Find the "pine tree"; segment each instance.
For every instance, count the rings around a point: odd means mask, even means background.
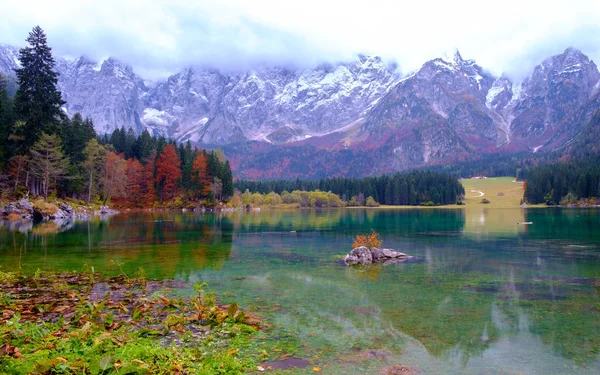
[[[225,160],[225,163],[223,167],[222,178],[222,195],[224,200],[229,201],[234,194],[233,179],[231,168],[228,160]]]
[[[7,89],[8,79],[0,72],[0,168],[7,164],[10,157],[9,137],[12,131],[12,126],[14,121],[13,114],[13,104]]]
[[[63,115],[60,108],[65,103],[56,87],[58,74],[53,71],[55,63],[51,53],[51,48],[47,45],[46,36],[40,27],[36,26],[29,34],[27,41],[30,46],[22,48],[19,53],[19,58],[22,68],[16,70],[19,87],[15,97],[15,111],[18,118],[25,122],[24,135],[19,148],[22,153],[29,149],[40,137],[43,132],[50,134],[58,132],[58,126]]]
[[[50,135],[43,132],[39,140],[33,146],[30,151],[31,156],[30,165],[32,175],[38,179],[42,185],[42,192],[45,198],[47,198],[51,185],[55,185],[65,175],[69,165],[68,159],[64,155],[62,149],[62,144],[60,138],[56,135]]]
[[[150,135],[146,128],[136,140],[133,145],[132,150],[134,155],[137,159],[142,161],[147,159],[154,148],[153,139]]]

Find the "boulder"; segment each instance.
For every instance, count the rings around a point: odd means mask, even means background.
[[[345,256],[343,260],[346,265],[359,264],[365,265],[373,263],[373,257],[371,252],[368,248],[364,246],[360,246],[351,250],[349,254]]]
[[[19,200],[16,205],[22,212],[23,213],[33,214],[33,208],[34,206],[32,202],[31,203],[28,199],[22,198],[24,199]]]
[[[364,246],[355,248],[347,255],[343,259],[346,265],[360,264],[363,265],[375,263],[392,264],[402,262],[413,259],[414,257],[401,252],[398,252],[392,249],[378,248],[372,248],[370,249]]]
[[[100,210],[95,211],[94,214],[94,215],[99,216],[110,216],[115,215],[119,213],[119,211],[114,210],[107,206],[100,206]]]
[[[60,203],[59,208],[61,210],[66,214],[72,217],[75,212],[74,208],[71,206],[63,202],[64,203]]]
[[[61,208],[57,208],[55,212],[54,213],[49,215],[49,218],[52,220],[63,220],[68,218],[72,215],[69,215],[65,210],[64,212]]]
[[[12,213],[17,214],[21,214],[21,211],[16,207],[15,203],[10,202],[12,203],[7,204],[2,211],[2,215],[5,216],[7,216]]]
[[[395,251],[396,250],[388,249],[372,248],[371,250],[373,258],[373,262],[384,262],[389,259],[407,258],[409,257],[407,254]]]

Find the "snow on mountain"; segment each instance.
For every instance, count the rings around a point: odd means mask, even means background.
[[[56,69],[60,75],[58,85],[66,103],[65,112],[71,115],[78,112],[92,119],[98,133],[108,133],[119,127],[132,128],[137,132],[147,129],[153,134],[206,144],[230,144],[252,140],[267,142],[274,145],[295,142],[317,144],[318,137],[329,136],[328,142],[339,142],[343,148],[362,143],[363,147],[379,147],[387,156],[377,159],[392,170],[445,160],[450,157],[482,152],[494,152],[505,147],[524,150],[545,150],[572,138],[597,108],[600,76],[596,65],[578,50],[569,47],[564,53],[544,59],[522,82],[512,82],[507,76],[493,77],[473,60],[465,59],[457,52],[451,56],[428,61],[418,70],[405,77],[378,57],[359,55],[355,61],[320,65],[310,69],[297,69],[265,65],[231,74],[212,69],[189,67],[159,82],[145,82],[127,65],[111,57],[97,63],[84,57],[74,59],[56,58]],[[18,48],[0,45],[0,72],[13,77],[18,64]]]

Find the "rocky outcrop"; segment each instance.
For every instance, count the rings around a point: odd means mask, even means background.
[[[34,211],[34,204],[26,199],[22,199],[16,202],[11,202],[6,205],[0,212],[0,218],[12,220],[25,219],[32,219]]]
[[[55,204],[44,202],[38,202],[34,203],[26,199],[22,199],[16,202],[10,202],[4,208],[0,210],[0,219],[15,221],[19,220],[40,222],[47,221],[63,222],[82,221],[89,220],[92,215],[85,209],[76,210],[70,205],[63,202]],[[105,217],[114,215],[120,212],[106,206],[102,206],[92,214]]]
[[[366,265],[374,263],[390,264],[408,261],[414,259],[415,257],[390,249],[380,248],[376,248],[374,247],[370,249],[364,246],[360,246],[351,250],[349,254],[344,257],[343,260],[346,265]]]

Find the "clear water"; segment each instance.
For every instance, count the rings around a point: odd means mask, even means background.
[[[232,301],[263,316],[270,325],[259,338],[277,343],[281,353],[306,359],[326,373],[379,373],[401,363],[427,374],[600,374],[600,209],[469,209],[441,209],[286,211],[218,214],[144,213],[123,214],[106,221],[78,223],[61,233],[51,224],[0,229],[0,265],[2,270],[79,270],[86,265],[102,272],[132,274],[142,266],[151,278],[208,282],[224,302]],[[368,233],[372,229],[380,233],[386,247],[421,257],[424,262],[385,266],[347,267],[335,257],[349,252],[355,234]],[[190,294],[191,287],[171,293]],[[312,366],[295,372],[313,373]]]

